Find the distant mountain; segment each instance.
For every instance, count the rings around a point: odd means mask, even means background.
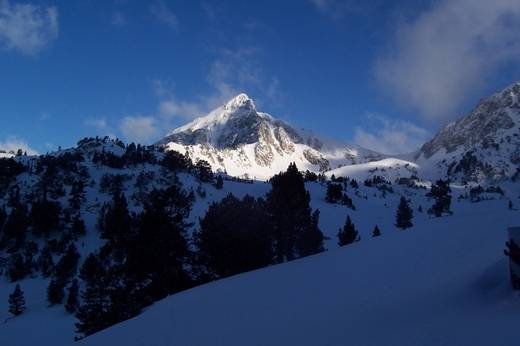
[[[480,181],[487,180],[498,180],[515,176],[520,168],[520,81],[481,101],[470,114],[446,126],[431,140],[423,145],[415,157],[416,162],[421,166],[421,171],[427,175],[447,176],[456,180]]]
[[[365,149],[315,135],[311,131],[297,129],[286,123],[266,113],[257,111],[253,100],[245,94],[239,94],[224,105],[214,110],[204,117],[198,118],[186,125],[176,129],[158,143],[168,149],[189,153],[192,158],[207,160],[214,170],[224,171],[233,176],[247,176],[251,178],[266,179],[287,168],[289,162],[295,162],[300,170],[308,170],[316,172],[323,172],[343,166],[374,161],[384,158],[381,154]]]

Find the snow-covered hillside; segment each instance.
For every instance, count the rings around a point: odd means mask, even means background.
[[[180,293],[155,304],[140,316],[83,340],[79,345],[110,345],[115,343],[129,346],[146,345],[162,346],[173,345],[263,345],[358,345],[428,346],[433,345],[516,345],[518,341],[518,322],[520,315],[520,297],[512,291],[509,283],[508,262],[502,251],[506,237],[506,227],[518,223],[518,211],[508,211],[502,200],[475,204],[457,203],[453,217],[433,219],[419,215],[415,227],[406,231],[396,231],[384,220],[389,211],[372,207],[354,216],[354,222],[368,219],[382,223],[382,237],[370,239],[364,232],[361,242],[342,248],[331,248],[328,252],[290,263],[248,273]]]
[[[215,170],[224,171],[233,176],[247,176],[251,178],[265,180],[285,169],[289,162],[295,162],[300,169],[321,172],[345,165],[368,162],[381,159],[383,155],[355,146],[317,136],[306,130],[298,130],[266,113],[258,112],[253,101],[245,94],[239,94],[225,105],[216,109],[204,117],[196,119],[190,123],[177,129],[158,143],[166,147],[183,153],[188,152],[192,158],[203,159],[209,162]]]

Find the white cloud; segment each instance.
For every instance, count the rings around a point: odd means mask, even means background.
[[[170,99],[168,100],[164,100],[159,103],[158,111],[160,115],[166,118],[174,118],[181,117],[179,118],[189,119],[198,116],[202,115],[204,112],[197,103],[187,102],[181,102],[174,99]]]
[[[425,117],[431,119],[444,119],[454,117],[463,103],[480,90],[486,77],[507,63],[520,62],[520,5],[519,0],[442,0],[434,2],[432,6],[413,20],[399,25],[394,38],[390,40],[391,50],[387,52],[376,61],[374,69],[376,78],[383,90],[398,102],[419,111]]]
[[[30,155],[37,155],[38,153],[37,151],[30,147],[28,143],[22,139],[21,139],[17,137],[9,137],[5,140],[0,142],[0,151],[3,151],[11,153],[15,153],[20,149]]]
[[[157,0],[151,5],[150,10],[151,14],[157,18],[157,20],[171,28],[176,29],[178,26],[178,19],[174,12],[169,8],[163,0]]]
[[[18,51],[26,55],[36,55],[58,36],[58,12],[56,7],[49,7],[30,4],[12,4],[7,0],[0,0],[0,45],[6,49]]]
[[[158,134],[159,130],[158,130],[155,118],[150,116],[125,116],[119,125],[119,128],[123,135],[128,141],[132,141],[140,143],[147,143],[151,140],[154,140]]]
[[[355,131],[355,142],[361,146],[385,154],[403,154],[412,152],[417,149],[430,138],[430,133],[426,130],[418,126],[408,122],[400,120],[392,120],[377,114],[367,114],[367,119],[370,125],[369,130],[359,127]]]

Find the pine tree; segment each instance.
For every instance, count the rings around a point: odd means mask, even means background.
[[[85,336],[90,335],[109,326],[110,324],[107,317],[110,304],[109,288],[105,280],[106,276],[105,270],[96,255],[90,254],[86,259],[81,268],[80,272],[80,276],[85,285],[85,289],[81,293],[82,303],[75,314],[78,321],[75,325],[77,332]]]
[[[75,236],[77,237],[86,235],[86,227],[84,221],[79,214],[72,219],[71,228],[71,233]]]
[[[377,225],[376,225],[373,230],[372,235],[372,237],[376,237],[381,236],[381,232]]]
[[[13,282],[21,280],[26,276],[26,272],[25,262],[22,255],[18,253],[13,253],[15,254],[11,254],[9,261],[8,274],[10,281]]]
[[[123,192],[119,192],[113,194],[112,202],[104,208],[104,212],[100,216],[99,224],[102,234],[102,238],[107,239],[114,243],[119,243],[129,234],[131,225],[131,219],[126,198]]]
[[[354,225],[350,217],[348,215],[345,223],[342,229],[340,228],[338,232],[338,244],[339,246],[343,246],[356,242],[360,240],[360,238],[359,234]]]
[[[449,185],[449,181],[439,180],[431,186],[431,191],[426,195],[435,199],[435,202],[429,210],[428,212],[435,215],[436,217],[440,217],[445,213],[451,214],[450,205],[451,207],[451,189]]]
[[[508,205],[508,209],[511,210],[513,209],[513,204],[511,200],[509,200]]]
[[[78,263],[80,256],[74,244],[72,242],[67,249],[66,253],[62,256],[56,265],[55,270],[55,276],[58,281],[63,282],[63,285],[73,276],[76,274]]]
[[[229,193],[225,198],[210,205],[205,215],[200,221],[200,230],[194,234],[194,242],[198,249],[197,256],[200,265],[204,266],[210,279],[224,277],[267,266],[272,263],[272,242],[268,224],[269,222],[263,200],[257,200],[247,195],[241,200]]]
[[[305,188],[304,180],[295,163],[291,163],[286,172],[278,174],[271,178],[272,189],[267,195],[267,209],[271,224],[273,237],[275,242],[275,256],[278,263],[292,260],[310,253],[315,253],[323,250],[323,236],[315,223],[310,205],[310,194]],[[314,249],[309,248],[310,244],[314,244]]]
[[[19,249],[25,241],[27,228],[28,228],[28,220],[27,211],[24,205],[21,204],[19,200],[14,202],[15,204],[8,217],[3,229],[4,236],[4,240],[1,242],[9,244],[10,251],[15,251]]]
[[[45,246],[42,250],[39,257],[38,261],[38,265],[43,277],[46,278],[52,275],[53,272],[55,267],[52,255],[49,247]]]
[[[330,183],[327,185],[326,196],[326,201],[329,203],[336,203],[340,201],[342,199],[343,195],[343,189],[341,184]]]
[[[51,305],[60,304],[62,303],[64,296],[64,282],[55,278],[50,281],[50,282],[47,289],[47,299],[48,301]]]
[[[401,229],[406,229],[412,227],[413,225],[411,221],[413,217],[413,211],[408,204],[408,203],[406,199],[407,198],[401,197],[399,205],[396,214],[396,221],[395,226]]]
[[[25,300],[23,292],[21,289],[19,284],[17,284],[13,293],[9,295],[9,312],[15,316],[21,315],[24,311],[26,309],[25,304]]]
[[[78,308],[79,303],[78,299],[79,287],[78,280],[74,279],[68,289],[68,293],[67,300],[65,306],[66,311],[72,314],[76,312]]]
[[[218,175],[216,180],[216,184],[215,185],[216,189],[220,189],[219,190],[223,188],[223,179],[221,175]]]

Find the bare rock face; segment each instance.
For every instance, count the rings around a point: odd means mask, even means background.
[[[330,169],[330,165],[328,160],[327,160],[321,155],[317,152],[313,150],[309,149],[303,151],[304,156],[310,163],[314,165],[318,165],[320,167],[320,171],[325,171]]]

